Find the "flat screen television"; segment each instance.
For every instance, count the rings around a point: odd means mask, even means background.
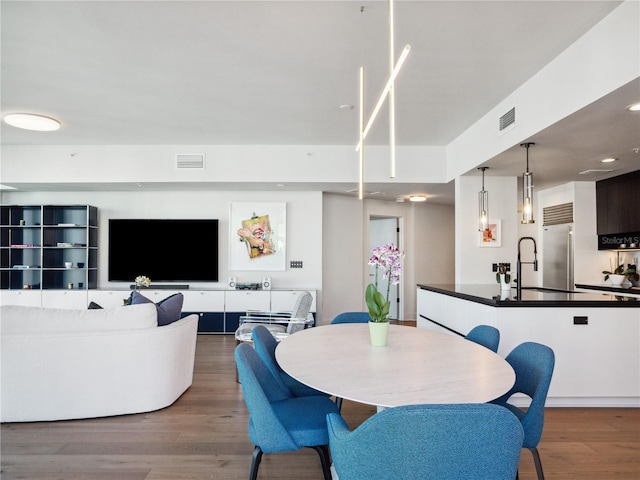
[[[109,219],[108,280],[133,282],[137,276],[143,275],[149,277],[152,282],[218,282],[218,219]]]

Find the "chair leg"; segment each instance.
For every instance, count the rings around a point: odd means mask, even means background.
[[[250,471],[250,480],[256,480],[257,478],[258,470],[261,460],[263,452],[259,446],[255,446],[252,458],[251,470]]]
[[[335,402],[337,406],[339,411],[341,411],[342,404],[343,400],[341,397],[336,397],[336,398]]]
[[[320,457],[324,478],[326,480],[332,480],[332,478],[329,461],[329,450],[327,445],[323,445],[317,446],[310,447],[317,451]]]
[[[540,458],[539,453],[536,447],[532,447],[534,448],[528,448],[531,452],[533,456],[534,463],[536,468],[537,476],[538,480],[544,480],[544,476],[543,472]]]

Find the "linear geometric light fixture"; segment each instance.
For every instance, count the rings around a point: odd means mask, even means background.
[[[360,173],[359,186],[359,199],[363,199],[364,169],[364,145],[365,139],[385,99],[389,97],[389,104],[390,152],[390,178],[395,178],[395,103],[394,82],[411,49],[410,45],[405,45],[398,60],[394,66],[394,31],[393,0],[389,0],[389,42],[390,76],[366,125],[364,125],[364,68],[360,67],[360,122],[359,141],[355,148],[359,153],[359,169]]]
[[[488,193],[485,189],[484,181],[485,171],[490,167],[481,167],[477,169],[482,171],[482,189],[479,193],[479,231],[488,231]]]
[[[533,174],[529,170],[529,147],[536,144],[532,142],[521,143],[520,146],[526,148],[526,170],[523,174],[523,200],[522,217],[521,224],[530,224],[535,223],[533,216]]]

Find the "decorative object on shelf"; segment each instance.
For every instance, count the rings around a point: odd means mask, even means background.
[[[511,286],[510,287],[511,277],[506,265],[500,262],[497,267],[496,280],[499,284],[500,282],[501,290],[510,290]]]
[[[370,338],[372,346],[385,346],[388,329],[390,304],[389,295],[391,285],[398,285],[402,268],[401,262],[404,255],[394,244],[387,244],[382,246],[376,247],[372,250],[372,255],[367,263],[371,266],[375,266],[375,273],[374,282],[368,285],[365,292],[365,298],[370,317],[369,328],[370,326]],[[378,289],[379,269],[383,270],[383,278],[388,280],[387,285],[386,298]],[[386,324],[386,327],[381,327],[374,324],[381,323]]]
[[[487,226],[487,230],[479,231],[478,236],[478,247],[501,247],[501,220],[489,220]]]
[[[479,194],[479,231],[482,232],[489,230],[488,205],[488,193],[485,189],[484,179],[485,175],[485,171],[490,167],[480,167],[477,169],[482,171],[482,188]]]
[[[530,224],[535,223],[533,216],[533,176],[531,172],[529,172],[529,147],[536,144],[532,142],[521,143],[520,146],[526,148],[526,170],[523,174],[523,194],[522,217],[521,224]]]
[[[640,276],[637,272],[637,268],[635,264],[627,264],[627,269],[624,268],[624,264],[619,264],[616,268],[609,271],[604,271],[601,273],[605,274],[604,281],[611,280],[612,285],[619,286],[623,283],[625,279],[634,284],[640,280]]]
[[[231,203],[230,209],[229,270],[275,271],[284,271],[286,255],[286,203],[282,202],[265,203],[243,202]]]
[[[146,288],[150,287],[151,283],[151,281],[149,277],[145,276],[137,276],[135,279],[135,291],[140,291],[142,287]]]

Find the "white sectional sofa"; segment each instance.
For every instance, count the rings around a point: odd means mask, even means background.
[[[88,418],[145,412],[161,409],[174,403],[192,384],[198,319],[197,315],[191,315],[164,326],[158,326],[156,307],[153,303],[106,309],[86,310],[70,310],[6,305],[0,307],[1,367],[0,422],[22,422]]]

